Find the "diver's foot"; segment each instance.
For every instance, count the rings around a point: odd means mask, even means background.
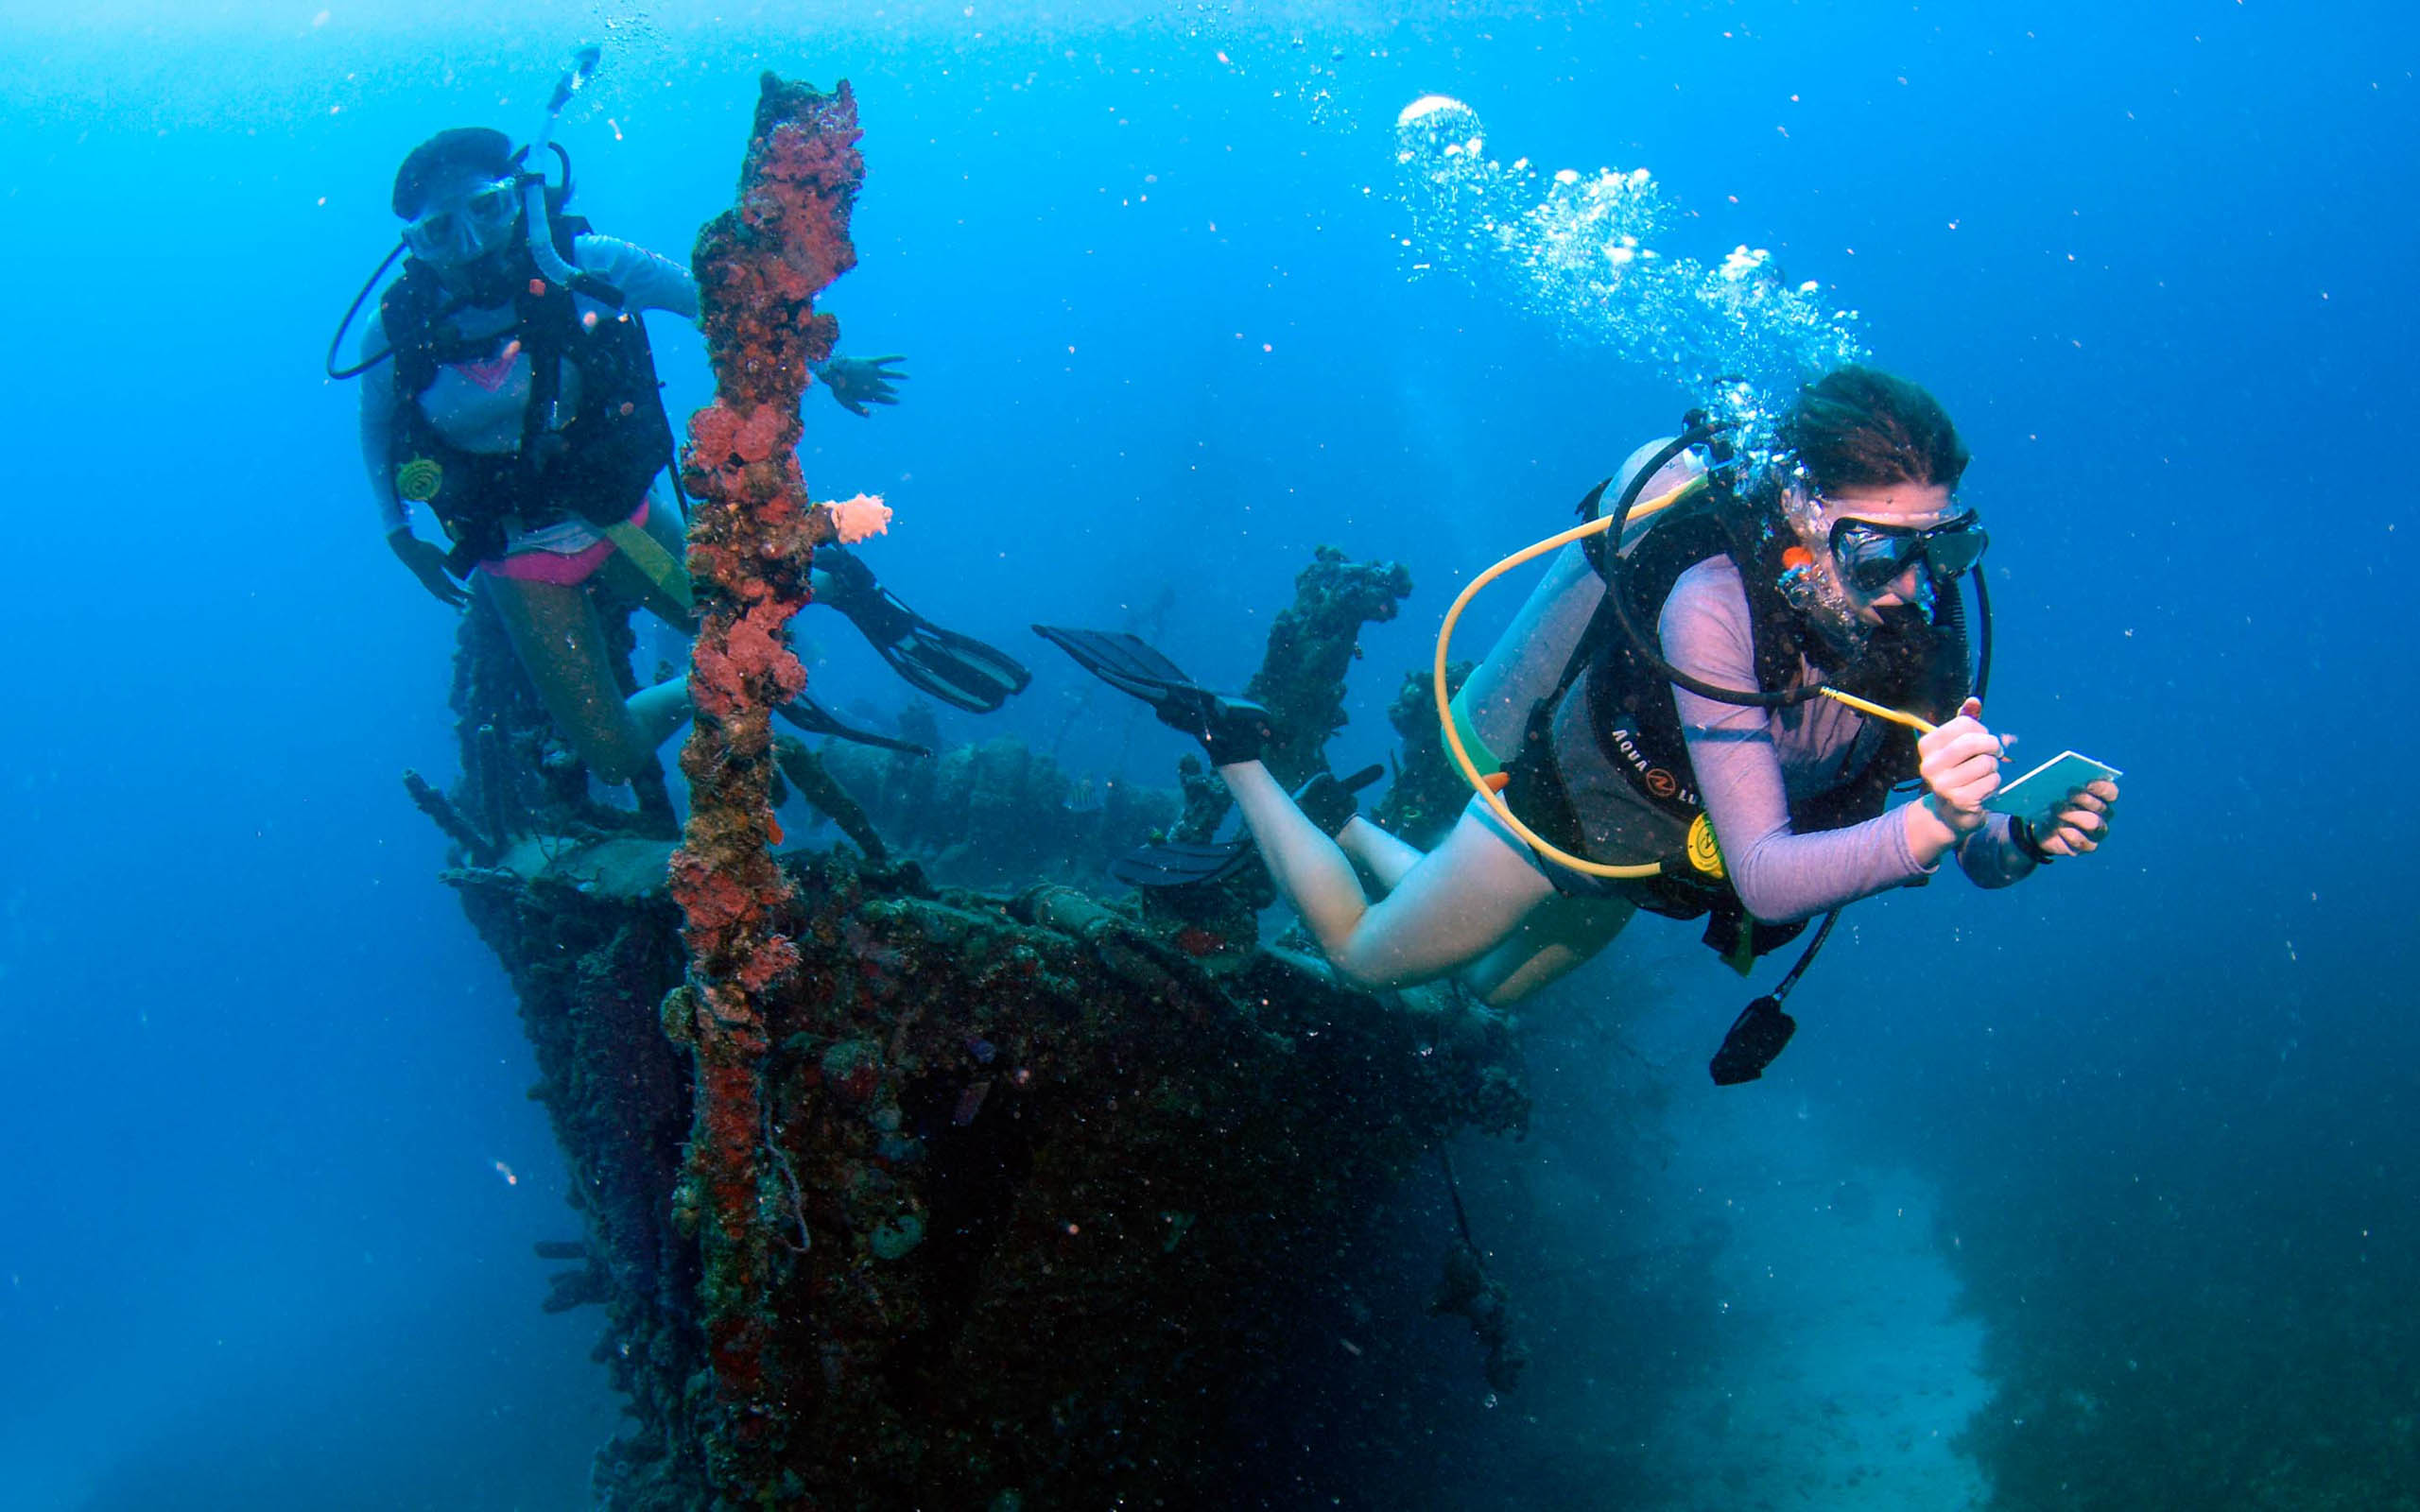
[[[1337,837],[1358,814],[1356,793],[1379,780],[1386,771],[1382,765],[1372,765],[1343,779],[1322,769],[1296,789],[1292,796],[1299,810],[1331,838]]]
[[[1115,688],[1148,703],[1162,722],[1199,740],[1216,767],[1258,760],[1274,736],[1272,717],[1267,709],[1246,699],[1226,697],[1201,687],[1166,657],[1132,634],[1036,625],[1034,630],[1068,653],[1078,663]]]
[[[1260,760],[1274,736],[1272,718],[1265,707],[1248,700],[1228,697],[1197,688],[1173,690],[1152,704],[1160,721],[1200,741],[1213,767],[1222,767]]]

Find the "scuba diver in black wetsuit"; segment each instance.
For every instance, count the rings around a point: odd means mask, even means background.
[[[622,696],[592,587],[596,584],[686,630],[694,621],[681,514],[653,491],[656,474],[678,468],[641,314],[650,308],[695,319],[699,291],[685,267],[629,243],[595,234],[563,209],[571,194],[567,156],[559,186],[533,170],[563,104],[596,63],[592,51],[559,88],[535,147],[515,150],[501,131],[464,128],[438,133],[406,156],[393,183],[392,209],[406,223],[395,255],[409,254],[364,333],[359,362],[339,370],[334,356],[370,286],[356,300],[329,352],[332,377],[364,377],[360,425],[364,460],[391,549],[435,597],[460,606],[475,576],[498,614],[555,722],[601,782],[626,782],[691,713],[685,677]],[[922,691],[962,709],[989,713],[1028,684],[1028,672],[1006,653],[923,620],[845,550],[818,550],[813,597],[850,617],[895,671]],[[870,404],[895,404],[896,357],[832,359],[816,369],[838,404],[862,416]],[[802,699],[779,712],[803,730],[889,745]],[[450,537],[450,550],[413,536],[406,503],[427,506]]]

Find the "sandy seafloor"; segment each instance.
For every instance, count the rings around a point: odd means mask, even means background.
[[[1988,1485],[1954,1443],[1989,1394],[1979,1371],[1982,1325],[1959,1310],[1959,1285],[1942,1252],[1929,1184],[1904,1169],[1877,1168],[1844,1160],[1819,1109],[1776,1087],[1717,1096],[1692,1109],[1690,1133],[1662,1175],[1673,1185],[1665,1211],[1686,1215],[1683,1227],[1714,1217],[1730,1225],[1730,1240],[1711,1260],[1721,1320],[1718,1351],[1662,1422],[1650,1457],[1686,1483],[1686,1494],[1664,1503],[1665,1512],[1815,1507],[1962,1512],[1989,1503]]]

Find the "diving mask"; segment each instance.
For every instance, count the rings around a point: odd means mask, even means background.
[[[1904,525],[1847,515],[1831,524],[1828,544],[1839,576],[1859,593],[1879,594],[1920,559],[1932,578],[1946,579],[1961,576],[1979,562],[1990,542],[1977,511],[1970,509],[1953,518],[1928,526]]]
[[[441,200],[404,227],[403,239],[414,256],[440,266],[459,266],[473,263],[507,242],[520,207],[520,196],[515,181],[507,179],[480,184],[458,198]]]

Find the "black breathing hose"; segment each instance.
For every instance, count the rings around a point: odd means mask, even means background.
[[[1604,532],[1605,547],[1603,555],[1608,599],[1634,651],[1660,676],[1674,684],[1711,700],[1739,707],[1783,709],[1805,703],[1824,695],[1821,684],[1778,693],[1727,689],[1680,670],[1664,658],[1656,642],[1641,629],[1633,613],[1623,576],[1620,543],[1629,514],[1652,477],[1667,464],[1692,447],[1711,441],[1723,427],[1697,414],[1683,434],[1658,451],[1634,476],[1616,503],[1613,520]]]

